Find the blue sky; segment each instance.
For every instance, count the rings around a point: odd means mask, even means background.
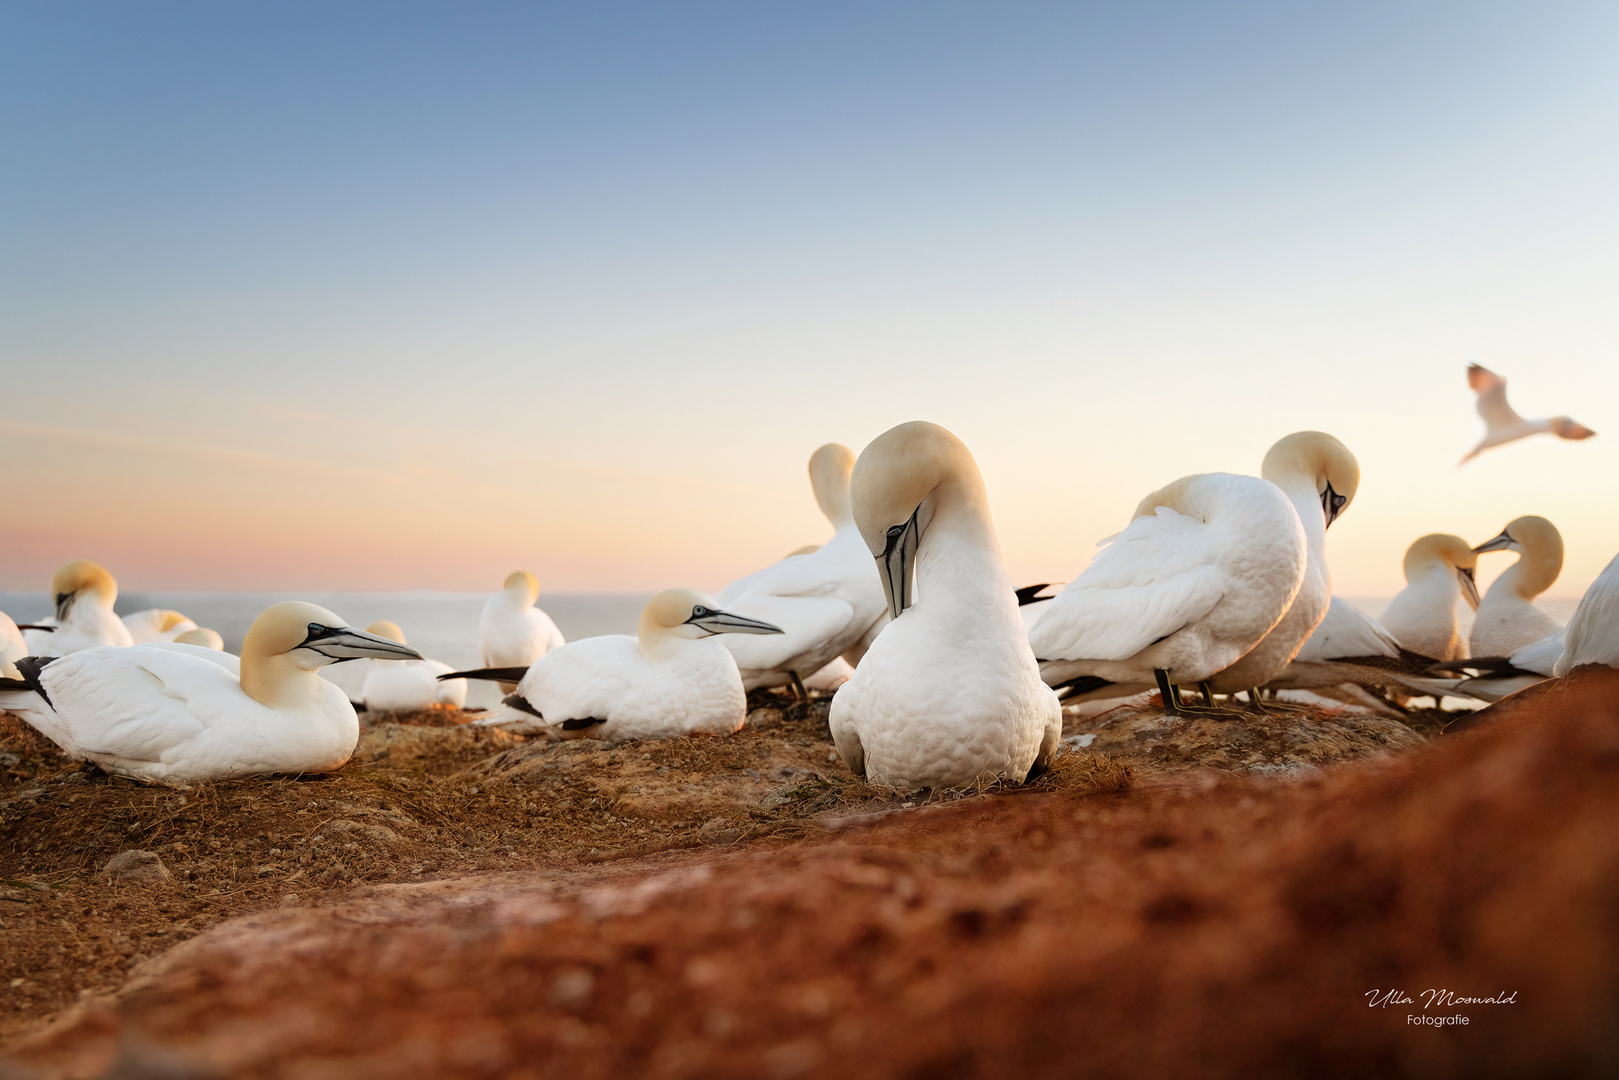
[[[26,513],[0,525],[0,587],[31,587],[59,561],[96,556],[145,587],[476,587],[524,564],[550,589],[716,585],[821,534],[802,464],[821,441],[862,445],[891,424],[920,416],[952,426],[981,460],[1015,576],[1070,577],[1145,492],[1189,471],[1254,471],[1268,443],[1303,426],[1335,431],[1361,458],[1367,481],[1331,552],[1341,588],[1393,592],[1405,543],[1436,528],[1484,539],[1517,513],[1541,512],[1563,526],[1571,550],[1563,591],[1578,591],[1619,546],[1619,513],[1591,498],[1590,477],[1614,474],[1609,440],[1511,447],[1455,470],[1476,431],[1461,367],[1475,358],[1507,374],[1526,415],[1568,412],[1614,438],[1619,78],[1613,5],[1445,4],[821,5],[11,5],[0,8],[0,358],[8,389],[0,442]],[[316,526],[346,539],[315,551],[297,542]]]

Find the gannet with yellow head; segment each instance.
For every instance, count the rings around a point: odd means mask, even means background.
[[[905,790],[966,787],[1002,779],[1020,782],[1047,765],[1061,738],[1061,711],[1055,695],[1042,681],[1026,637],[990,515],[984,481],[970,452],[950,431],[928,422],[909,422],[881,434],[861,453],[850,478],[853,514],[869,556],[874,557],[891,618],[833,700],[828,722],[839,753],[851,770],[874,783]]]
[[[352,753],[359,733],[356,715],[343,691],[317,674],[320,667],[357,658],[421,659],[418,653],[400,644],[347,626],[329,610],[303,602],[278,602],[255,619],[243,642],[239,679],[217,660],[195,654],[209,650],[172,643],[152,643],[132,648],[96,647],[59,658],[29,657],[17,665],[22,677],[0,680],[0,707],[14,712],[72,756],[90,760],[109,772],[170,784],[269,773],[321,772],[341,766]]]
[[[122,621],[129,630],[134,644],[158,641],[176,641],[182,633],[197,629],[197,623],[178,611],[154,608],[141,610],[122,617]]]
[[[24,632],[29,653],[33,655],[63,656],[80,650],[103,645],[128,646],[134,643],[129,630],[113,611],[118,589],[115,579],[104,566],[89,560],[77,560],[60,567],[53,576],[50,591],[55,612],[51,618]]]
[[[818,506],[836,531],[824,545],[799,551],[728,586],[718,597],[727,610],[782,627],[782,635],[726,637],[724,643],[736,659],[745,690],[803,683],[843,653],[859,645],[886,614],[883,595],[850,508],[850,476],[856,456],[841,444],[827,444],[816,450],[809,460],[810,483]]]
[[[369,661],[359,699],[369,712],[408,711],[431,708],[461,708],[465,703],[468,683],[463,679],[438,680],[438,676],[451,672],[450,666],[436,660]],[[404,645],[407,641],[402,630],[395,622],[383,620],[368,625],[366,632]]]
[[[1465,540],[1452,534],[1426,534],[1410,544],[1403,559],[1403,573],[1408,584],[1388,605],[1379,621],[1404,649],[1441,662],[1467,658],[1467,642],[1461,635],[1456,612],[1457,599],[1464,599],[1475,611],[1480,604],[1475,579],[1477,556]]]
[[[1516,651],[1562,631],[1563,627],[1533,604],[1534,599],[1552,586],[1559,576],[1564,558],[1564,544],[1559,530],[1546,518],[1532,515],[1515,518],[1497,536],[1473,549],[1476,554],[1508,550],[1519,554],[1518,561],[1495,579],[1479,604],[1468,642],[1472,657],[1509,657]]]
[[[517,571],[508,575],[501,590],[486,602],[480,618],[480,645],[483,663],[490,668],[527,667],[551,650],[564,644],[564,637],[547,614],[535,606],[539,593],[538,581],[531,572]],[[510,692],[516,685],[502,682],[503,690]]]
[[[502,708],[475,722],[518,733],[564,738],[595,738],[607,741],[668,738],[687,735],[727,735],[739,729],[746,720],[745,695],[734,658],[714,636],[725,634],[781,634],[781,628],[720,609],[716,601],[689,589],[677,588],[656,593],[642,609],[636,636],[608,635],[581,639],[550,650],[523,674],[515,692],[505,698]],[[494,678],[505,673],[459,672],[440,677]]]
[[[224,651],[224,642],[222,636],[215,630],[205,627],[195,627],[178,633],[173,639],[175,643],[185,644],[217,651]]]

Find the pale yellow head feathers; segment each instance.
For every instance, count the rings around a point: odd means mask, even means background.
[[[824,516],[836,527],[840,527],[851,520],[850,491],[850,476],[856,461],[855,453],[840,444],[826,444],[815,451],[809,461],[808,470],[815,498]]]
[[[64,618],[71,598],[82,593],[93,593],[101,597],[108,608],[115,602],[117,594],[117,584],[110,572],[100,564],[89,560],[76,560],[61,567],[54,573],[51,584],[52,601],[58,610],[58,618]]]
[[[300,601],[285,601],[271,605],[256,618],[243,640],[242,657],[268,657],[289,653],[304,643],[309,634],[310,623],[331,627],[341,627],[347,625],[339,616],[317,605]]]
[[[1262,464],[1261,476],[1281,486],[1285,479],[1296,477],[1307,478],[1312,482],[1318,498],[1328,499],[1328,488],[1340,498],[1324,504],[1329,520],[1342,512],[1352,502],[1358,488],[1360,472],[1357,460],[1344,444],[1332,435],[1316,431],[1304,431],[1291,434],[1278,441],[1267,453]]]
[[[852,514],[872,555],[881,556],[888,547],[888,529],[906,524],[935,492],[949,492],[953,497],[975,503],[987,521],[988,515],[987,496],[977,464],[965,445],[945,428],[920,420],[897,425],[872,441],[860,455],[853,468],[850,483]],[[919,516],[919,526],[925,529],[927,522]]]
[[[174,639],[177,643],[188,644],[220,651],[224,651],[224,644],[222,636],[215,630],[204,627],[199,627],[182,632]]]
[[[396,623],[386,620],[379,620],[371,624],[366,628],[368,633],[374,634],[402,644],[408,644],[406,638],[401,629]]]
[[[166,633],[172,630],[179,624],[191,621],[188,617],[177,611],[165,609],[157,612],[155,618],[156,629],[160,633]]]
[[[670,588],[662,591],[653,596],[644,607],[639,620],[639,628],[643,633],[650,631],[669,630],[682,625],[690,620],[696,607],[715,608],[716,602],[693,590],[684,588]]]
[[[1188,489],[1200,476],[1196,474],[1183,477],[1145,496],[1138,504],[1131,519],[1153,515],[1158,507],[1166,507],[1179,513],[1185,514],[1189,512],[1188,497]]]
[[[1470,545],[1461,537],[1451,534],[1427,534],[1414,541],[1409,547],[1404,557],[1403,568],[1407,581],[1430,569],[1437,563],[1442,563],[1454,570],[1472,570],[1476,568],[1477,558]]]
[[[527,571],[517,571],[508,575],[503,586],[503,590],[511,590],[520,589],[528,596],[528,602],[531,606],[537,599],[539,595],[539,588],[537,578],[531,573]]]
[[[1481,552],[1511,550],[1520,553],[1520,558],[1515,567],[1515,582],[1521,595],[1532,598],[1553,585],[1560,574],[1564,558],[1564,544],[1559,531],[1549,520],[1534,514],[1513,519],[1496,537],[1474,550]]]

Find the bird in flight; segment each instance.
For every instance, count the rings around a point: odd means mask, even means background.
[[[1464,456],[1461,463],[1465,463],[1484,450],[1539,433],[1551,433],[1562,439],[1579,440],[1590,438],[1596,433],[1565,415],[1541,420],[1525,420],[1507,402],[1506,391],[1507,379],[1475,363],[1469,365],[1467,375],[1469,385],[1477,395],[1477,411],[1486,424],[1484,438]]]

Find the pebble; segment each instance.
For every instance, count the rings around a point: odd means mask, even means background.
[[[101,873],[125,881],[160,883],[172,881],[172,875],[160,857],[152,852],[136,849],[129,849],[114,855],[103,867]]]

